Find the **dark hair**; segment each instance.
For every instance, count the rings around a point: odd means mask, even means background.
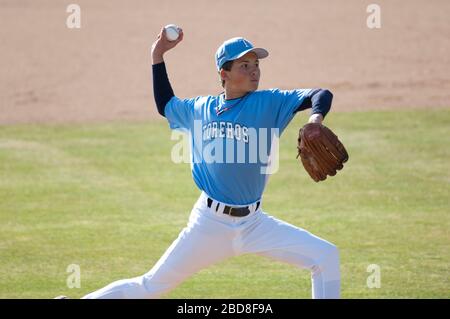
[[[230,61],[228,61],[223,64],[222,69],[224,69],[226,71],[230,71],[232,67],[234,61],[232,60]],[[224,87],[225,81],[223,80],[221,80],[222,84],[222,87]]]

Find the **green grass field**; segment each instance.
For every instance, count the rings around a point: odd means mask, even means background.
[[[164,120],[150,123],[81,125],[21,125],[0,127],[0,298],[51,298],[62,293],[75,298],[102,287],[110,282],[143,274],[152,267],[184,226],[199,192],[191,178],[189,164],[174,164],[170,158],[171,147],[177,142],[170,139],[171,133]],[[342,296],[346,298],[450,298],[450,290],[450,227],[450,110],[428,110],[331,113],[325,123],[335,131],[347,147],[351,158],[343,171],[322,183],[314,183],[295,159],[297,130],[306,120],[306,113],[296,117],[281,139],[280,169],[271,179],[265,193],[263,206],[265,211],[335,243],[341,250]],[[310,298],[310,276],[307,271],[254,256],[241,256],[213,266],[198,273],[168,294],[166,298]],[[381,288],[369,289],[366,284],[369,264],[378,264],[381,270]],[[66,283],[70,263],[81,267],[81,288],[68,289]]]

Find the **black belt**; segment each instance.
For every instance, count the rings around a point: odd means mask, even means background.
[[[242,217],[246,216],[250,214],[250,210],[249,206],[243,207],[234,207],[226,206],[226,204],[223,210],[223,213],[228,215],[238,217]],[[208,208],[212,208],[211,207],[213,201],[212,199],[208,197],[207,202]],[[259,208],[260,202],[258,201],[256,206],[255,211]],[[219,207],[219,203],[218,202],[215,209],[217,213],[217,211]]]

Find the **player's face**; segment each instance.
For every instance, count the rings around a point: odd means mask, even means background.
[[[228,73],[227,88],[236,91],[248,92],[257,90],[259,83],[260,76],[259,61],[255,53],[250,52],[242,57],[234,61],[231,69]]]

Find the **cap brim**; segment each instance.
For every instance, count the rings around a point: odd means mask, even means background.
[[[246,54],[250,52],[254,52],[257,55],[258,59],[262,59],[267,57],[269,54],[270,53],[266,50],[262,48],[253,48],[242,52],[238,55],[230,59],[230,60],[234,60],[238,59]]]
[[[268,57],[269,53],[268,51],[262,48],[255,48],[251,50],[251,51],[255,53],[259,59],[262,59]]]

